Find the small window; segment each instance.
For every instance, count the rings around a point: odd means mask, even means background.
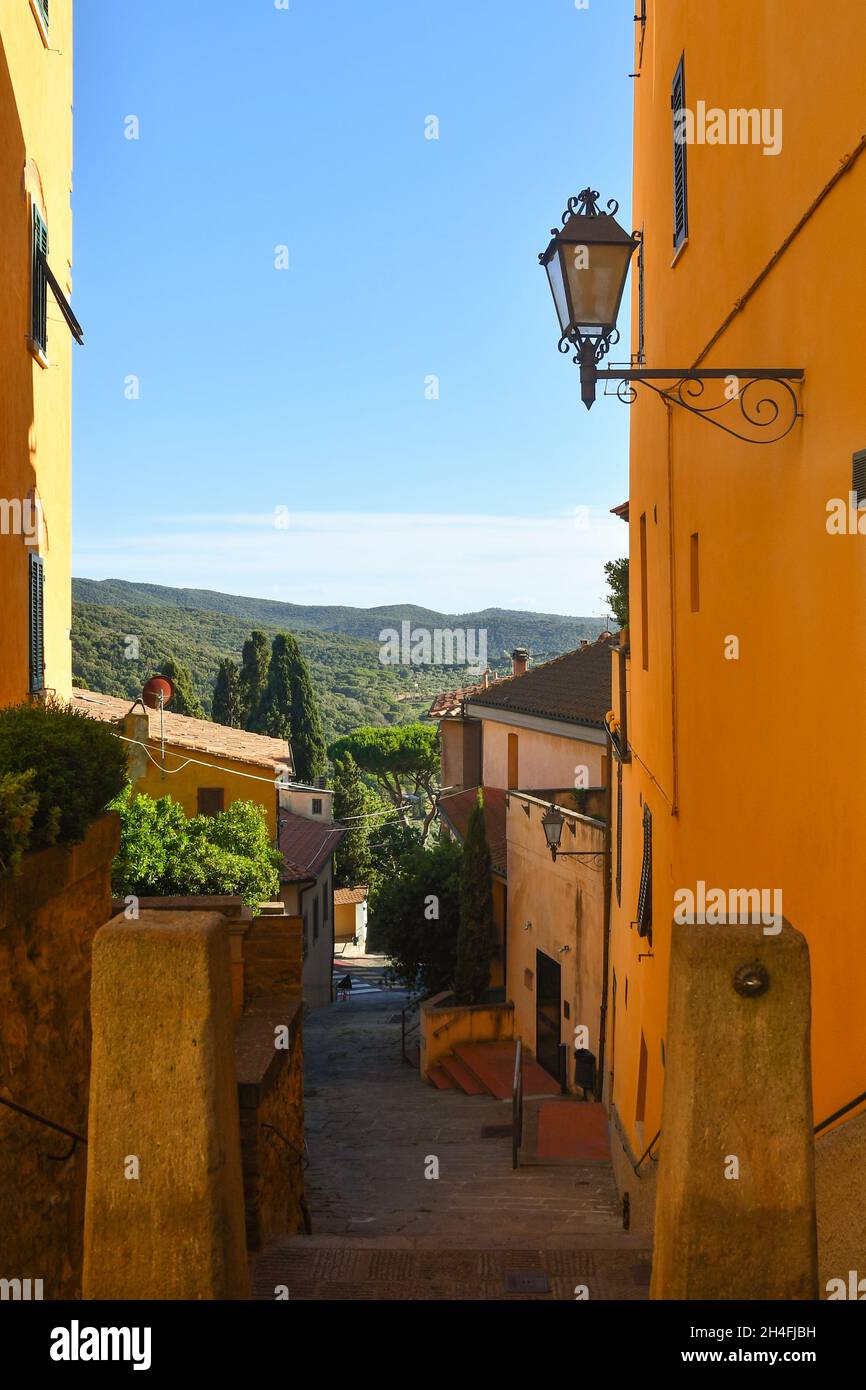
[[[321,815],[323,804],[322,798],[312,798],[311,803],[311,815]]]
[[[519,739],[517,734],[508,733],[507,750],[507,785],[509,789],[516,789],[519,784],[518,778],[519,774]]]
[[[684,53],[680,59],[672,86],[671,104],[673,115],[673,191],[674,221],[673,244],[676,253],[688,237],[687,160],[686,128],[683,114],[686,108]]]
[[[43,559],[31,553],[28,558],[29,566],[28,622],[29,638],[29,686],[31,693],[44,690],[44,580]]]
[[[648,1067],[648,1051],[643,1032],[641,1032],[635,1118],[636,1124],[642,1125],[645,1117]]]
[[[319,900],[318,896],[313,901],[313,944],[317,942],[319,935]]]
[[[36,3],[45,24],[47,26],[49,22],[49,0],[36,0]]]
[[[47,48],[49,45],[48,29],[49,23],[49,0],[30,0],[31,9],[38,29],[43,42]]]
[[[197,794],[197,807],[199,815],[214,816],[219,815],[224,809],[224,798],[225,794],[223,788],[210,788],[200,787]]]
[[[866,449],[854,453],[852,463],[852,490],[856,495],[856,504],[858,508],[866,504]]]
[[[326,923],[330,920],[330,892],[331,886],[329,880],[322,886],[322,914],[323,922]]]
[[[31,338],[34,346],[44,355],[47,351],[47,293],[48,283],[45,267],[45,259],[48,253],[48,235],[46,225],[38,209],[34,205],[32,226],[31,325]]]
[[[651,945],[652,935],[652,816],[648,806],[644,804],[643,817],[643,854],[637,914],[637,924],[639,935],[648,938]]]

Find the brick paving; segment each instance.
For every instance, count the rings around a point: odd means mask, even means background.
[[[276,1241],[259,1257],[254,1274],[254,1298],[273,1299],[276,1286],[285,1285],[293,1299],[574,1299],[576,1284],[586,1284],[590,1298],[643,1299],[647,1294],[650,1255],[644,1238],[624,1234],[611,1168],[605,1163],[511,1168],[510,1102],[432,1088],[400,1060],[400,1012],[405,1000],[401,992],[367,990],[342,1003],[310,1012],[305,1021],[306,1132],[310,1161],[305,1180],[313,1234]],[[505,1292],[506,1276],[520,1272],[541,1275],[543,1292]],[[352,961],[351,974],[373,986],[379,983],[381,962]]]

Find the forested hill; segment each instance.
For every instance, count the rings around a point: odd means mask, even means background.
[[[379,633],[407,621],[426,629],[487,629],[488,666],[504,673],[510,664],[504,655],[516,646],[527,646],[537,663],[578,646],[581,637],[594,637],[603,626],[598,618],[574,618],[496,610],[460,615],[443,614],[409,605],[369,609],[303,606],[200,590],[176,589],[111,580],[73,579],[73,673],[91,689],[133,698],[170,653],[190,668],[196,692],[209,712],[218,663],[227,656],[239,663],[243,644],[254,626],[271,636],[278,631],[293,632],[311,671],[328,739],[366,724],[403,723],[422,716],[436,692],[463,684],[467,676],[462,668],[381,664]],[[128,638],[137,638],[138,659],[128,656],[136,647]]]

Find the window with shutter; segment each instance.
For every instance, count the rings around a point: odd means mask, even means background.
[[[673,116],[673,182],[674,204],[674,227],[673,242],[675,252],[683,244],[688,235],[687,160],[687,146],[685,142],[685,131],[681,115],[686,105],[684,66],[684,53],[680,59],[673,82],[671,101]]]
[[[49,0],[37,0],[37,4],[45,24],[47,25],[49,21]]]
[[[42,558],[31,553],[28,558],[29,563],[29,687],[31,692],[44,690],[44,580],[43,563]]]
[[[644,264],[644,237],[642,229],[638,246],[638,348],[636,359],[638,365],[643,365],[645,361],[645,287]]]
[[[34,205],[32,228],[32,263],[31,286],[32,297],[31,320],[31,338],[36,347],[44,354],[47,350],[47,277],[45,271],[45,258],[48,252],[48,235],[46,225],[38,209]]]
[[[866,449],[854,453],[852,463],[852,490],[856,495],[856,503],[858,507],[866,505]]]
[[[643,815],[643,853],[637,915],[636,919],[639,935],[647,937],[651,941],[652,917],[652,814],[645,804]]]

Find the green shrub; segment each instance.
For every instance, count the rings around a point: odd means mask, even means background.
[[[236,801],[216,817],[200,816],[189,819],[169,795],[155,800],[143,793],[131,798],[128,787],[114,803],[121,816],[121,843],[112,868],[112,887],[116,895],[156,896],[239,895],[249,907],[278,896],[281,855],[271,845],[264,809],[252,802]]]
[[[7,773],[0,776],[0,879],[17,874],[22,856],[29,845],[32,823],[38,807],[38,795],[33,786],[36,773],[32,770],[21,773]]]
[[[127,778],[127,750],[111,726],[74,711],[58,699],[48,699],[44,704],[23,704],[0,710],[0,776],[33,772],[32,789],[38,801],[30,819],[27,849],[37,849],[54,843],[69,844],[82,841],[90,824],[120,792]]]

